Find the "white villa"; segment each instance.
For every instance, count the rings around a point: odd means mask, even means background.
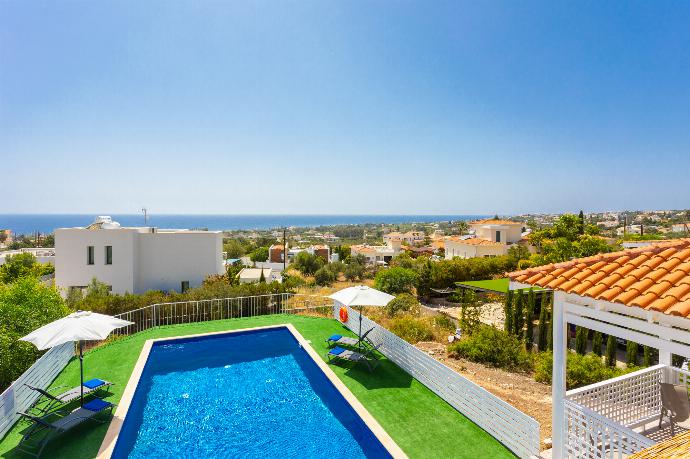
[[[445,259],[451,259],[455,257],[464,258],[499,256],[506,254],[510,245],[519,243],[522,238],[523,223],[506,220],[485,219],[471,222],[469,226],[471,235],[467,236],[450,236],[445,238]]]
[[[401,252],[401,243],[400,239],[389,239],[386,245],[380,246],[376,246],[365,244],[351,246],[351,255],[354,256],[361,255],[366,257],[368,263],[374,264],[383,262],[387,263]]]
[[[425,238],[425,233],[421,231],[410,231],[405,233],[395,232],[391,232],[383,235],[383,241],[387,244],[391,240],[396,240],[396,239],[408,244],[412,244],[424,242]]]
[[[690,426],[688,418],[690,371],[672,366],[672,354],[690,359],[690,239],[679,239],[614,253],[603,254],[529,269],[509,274],[512,289],[536,286],[554,290],[553,323],[553,441],[552,458],[559,459],[568,457],[585,458],[644,458],[659,457],[659,451],[672,446],[677,449],[672,457],[690,457],[690,441],[687,437]],[[573,324],[659,350],[659,364],[596,384],[566,391],[567,324]],[[676,433],[685,436],[673,438]]]
[[[270,283],[275,281],[282,282],[282,277],[279,271],[274,270],[270,268],[243,268],[237,275],[240,284],[249,283],[260,283],[262,272],[264,277],[265,282]]]
[[[55,282],[65,296],[70,288],[84,288],[95,278],[109,285],[113,293],[140,293],[150,290],[176,291],[183,292],[189,288],[199,286],[206,276],[225,273],[222,256],[222,233],[213,231],[196,231],[173,229],[160,229],[153,227],[122,227],[110,217],[97,217],[94,223],[86,227],[55,229]]]
[[[11,250],[0,252],[0,265],[3,265],[6,261],[7,257],[17,255],[24,253],[31,253],[35,257],[37,262],[44,264],[55,264],[55,248],[23,248],[16,250]]]
[[[690,233],[690,222],[686,222],[682,223],[672,224],[671,230],[672,232],[683,233]]]

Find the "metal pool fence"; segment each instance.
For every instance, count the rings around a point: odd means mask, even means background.
[[[114,331],[113,335],[128,335],[158,326],[191,323],[275,314],[284,314],[304,312],[323,311],[324,315],[329,314],[332,306],[332,300],[318,296],[285,293],[254,296],[154,304],[114,316],[135,323]]]

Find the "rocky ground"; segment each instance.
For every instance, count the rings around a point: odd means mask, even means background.
[[[536,419],[541,424],[541,433],[542,449],[550,448],[551,444],[543,441],[551,438],[551,386],[536,382],[531,374],[514,373],[461,359],[448,357],[445,346],[436,342],[419,342],[416,346],[431,356],[515,407]]]
[[[482,306],[480,312],[480,320],[484,323],[495,326],[500,329],[503,329],[504,319],[504,304],[497,302],[495,303],[487,303]],[[433,307],[433,310],[446,314],[456,319],[460,319],[461,315],[461,307],[453,307],[441,306],[439,307]]]

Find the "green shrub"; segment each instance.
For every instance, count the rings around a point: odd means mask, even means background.
[[[315,282],[317,285],[324,286],[332,285],[331,284],[336,281],[337,275],[327,266],[323,266],[317,270],[314,274]]]
[[[420,307],[419,303],[415,297],[409,294],[404,293],[399,295],[388,304],[385,308],[387,315],[391,318],[403,312],[413,315],[418,315],[420,311]]]
[[[418,319],[408,316],[392,319],[389,329],[392,332],[409,343],[414,344],[421,341],[429,341],[434,338],[433,329],[428,323],[422,319]]]
[[[454,332],[456,328],[455,324],[451,318],[445,314],[440,314],[434,317],[434,325],[443,331],[450,332]]]
[[[18,341],[19,338],[50,322],[66,316],[69,312],[57,290],[43,285],[34,277],[23,277],[10,284],[4,285],[0,283],[0,391],[4,389],[14,380],[33,364],[40,354],[34,345],[27,342]]]
[[[474,334],[464,337],[459,341],[449,345],[448,350],[452,355],[464,358],[471,361],[483,363],[496,367],[511,369],[528,370],[532,368],[532,361],[530,355],[517,337],[503,330],[490,326],[484,325],[479,327]]]
[[[295,258],[291,266],[296,269],[302,273],[306,275],[315,275],[316,272],[324,266],[326,262],[320,256],[303,251],[298,253]],[[325,285],[324,283],[319,285]]]
[[[591,384],[615,377],[625,373],[626,371],[619,369],[609,367],[602,362],[601,358],[593,354],[585,355],[584,356],[573,352],[568,352],[567,358],[566,383],[566,388],[571,389]],[[552,377],[553,355],[551,352],[543,352],[538,355],[535,364],[535,381],[551,384]]]
[[[418,275],[415,270],[399,267],[393,267],[395,268],[385,269],[380,271],[376,274],[375,279],[374,287],[390,294],[411,293],[417,283]]]

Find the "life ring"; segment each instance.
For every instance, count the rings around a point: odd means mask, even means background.
[[[348,312],[346,307],[341,307],[339,311],[339,316],[340,320],[342,323],[346,323],[348,320]]]

